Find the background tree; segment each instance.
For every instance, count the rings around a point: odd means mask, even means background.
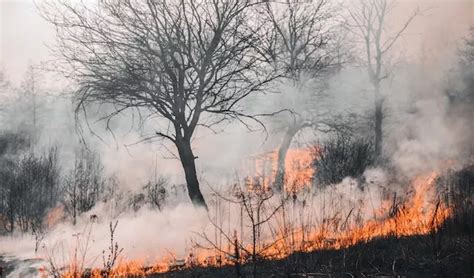
[[[3,115],[5,108],[5,101],[8,97],[8,94],[11,89],[11,85],[9,80],[4,71],[0,69],[0,113],[2,113]]]
[[[38,97],[37,99],[38,83],[37,85],[38,79],[37,74],[35,69],[31,64],[27,70],[24,81],[23,80],[22,87],[23,95],[25,99],[26,103],[26,111],[28,111],[28,121],[31,126],[31,137],[33,143],[37,139],[38,125]]]
[[[458,59],[452,70],[448,76],[445,92],[449,100],[448,115],[457,120],[461,120],[465,126],[471,126],[471,122],[474,117],[474,26],[472,26],[460,47],[458,54]],[[466,159],[473,156],[474,152],[474,135],[472,132],[463,134],[462,138],[459,138],[465,154]]]
[[[12,232],[17,228],[23,232],[38,231],[43,230],[43,221],[49,210],[56,205],[58,198],[59,171],[57,163],[57,151],[55,147],[42,154],[36,154],[30,153],[22,154],[17,152],[29,145],[26,144],[18,147],[19,141],[8,146],[9,151],[4,151],[0,156],[0,221],[5,231]],[[2,135],[0,139],[9,141],[19,139],[25,142],[29,141],[17,135],[13,137]]]
[[[459,86],[450,86],[446,92],[451,103],[459,102],[460,103],[474,103],[474,34],[474,26],[470,27],[468,35],[465,37],[463,42],[458,52],[458,59],[457,64],[454,71],[457,79],[447,81],[453,81],[449,83],[457,84]]]
[[[72,218],[74,226],[76,223],[77,217],[93,208],[96,204],[104,191],[106,186],[106,179],[103,172],[104,170],[99,158],[98,155],[88,150],[82,150],[76,157],[73,170],[71,169],[64,182],[63,190],[64,198],[63,202],[66,210]]]
[[[171,141],[176,147],[185,175],[189,197],[195,206],[206,206],[196,173],[195,155],[190,144],[198,126],[211,128],[216,124],[236,119],[243,122],[254,117],[244,112],[240,103],[251,94],[262,90],[276,76],[265,71],[265,62],[255,50],[255,46],[259,44],[259,30],[252,29],[251,1],[230,0],[226,1],[192,1],[188,0],[174,1],[117,1],[105,0],[97,7],[82,5],[71,5],[69,1],[50,3],[44,10],[44,17],[56,26],[58,41],[57,53],[69,67],[68,76],[76,80],[79,88],[76,92],[77,111],[83,110],[86,105],[92,102],[112,104],[116,109],[105,118],[109,119],[125,110],[134,108],[147,115],[143,119],[158,118],[166,125],[156,131],[156,136]]]
[[[401,27],[393,32],[389,31],[387,23],[388,18],[396,6],[396,2],[392,0],[361,0],[355,8],[349,10],[349,18],[346,26],[355,34],[358,39],[362,40],[365,58],[365,63],[370,81],[373,87],[374,97],[375,152],[378,157],[382,153],[384,106],[385,96],[381,90],[382,81],[388,78],[392,74],[393,68],[393,64],[390,58],[389,52],[420,11],[416,10],[405,20]]]
[[[288,97],[284,99],[284,107],[291,111],[285,115],[281,114],[276,118],[278,129],[284,129],[284,135],[278,151],[277,173],[275,179],[275,188],[281,191],[285,178],[285,163],[286,155],[293,139],[298,132],[305,128],[313,128],[317,130],[324,130],[328,129],[327,113],[317,107],[322,96],[323,86],[322,77],[326,76],[340,64],[339,56],[333,47],[336,42],[330,20],[333,16],[329,1],[322,0],[308,2],[294,1],[266,3],[264,13],[270,29],[267,37],[267,51],[276,69],[283,71],[284,82],[292,85],[288,88],[282,85],[279,93],[289,90]]]
[[[41,83],[44,81],[39,70],[30,64],[19,86],[12,86],[7,83],[2,86],[4,91],[2,96],[3,114],[4,128],[16,133],[22,133],[29,136],[26,138],[30,141],[30,146],[33,148],[38,141],[40,136],[41,120],[46,116],[48,108],[47,103]]]
[[[37,155],[30,153],[21,158],[16,170],[15,185],[16,192],[13,194],[17,197],[18,214],[17,219],[19,226],[24,232],[28,231],[43,230],[43,222],[48,211],[56,205],[58,198],[59,173],[56,148],[50,148],[47,152]]]

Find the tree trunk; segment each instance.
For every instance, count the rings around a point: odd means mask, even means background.
[[[235,265],[236,277],[239,278],[243,275],[241,275],[240,264],[240,255],[238,241],[237,234],[235,230],[234,235],[234,253]]]
[[[12,233],[13,234],[15,226],[15,215],[11,210],[8,214],[9,228],[8,232]]]
[[[375,153],[376,157],[380,157],[382,153],[383,131],[382,133],[383,115],[383,98],[380,94],[380,91],[379,84],[376,84],[375,87]]]
[[[255,278],[257,277],[257,257],[256,252],[257,248],[256,243],[257,245],[257,232],[256,228],[257,228],[255,223],[252,219],[252,238],[253,242],[252,249],[252,255],[253,269],[252,273],[253,273],[252,277]]]
[[[275,178],[274,187],[276,191],[281,192],[284,186],[285,178],[285,162],[287,153],[290,146],[293,138],[296,134],[303,126],[299,124],[294,124],[288,128],[284,136],[282,144],[281,144],[278,152],[277,171]]]
[[[197,176],[195,162],[196,157],[194,155],[192,151],[190,142],[185,140],[181,140],[176,142],[176,144],[182,165],[184,170],[187,186],[188,194],[192,202],[195,207],[204,207],[207,211],[207,205],[202,194],[200,190],[199,183]]]

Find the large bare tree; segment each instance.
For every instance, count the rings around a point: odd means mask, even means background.
[[[268,71],[260,51],[256,51],[261,33],[253,22],[251,10],[254,4],[249,0],[203,1],[181,0],[172,1],[158,0],[137,1],[127,0],[102,0],[97,7],[83,4],[75,5],[68,1],[50,3],[44,10],[45,18],[56,26],[58,42],[57,53],[69,66],[69,76],[77,81],[79,88],[75,95],[78,101],[77,111],[82,110],[88,103],[95,102],[111,104],[116,108],[107,118],[111,118],[127,109],[137,109],[142,113],[148,113],[148,117],[159,117],[168,127],[156,130],[156,136],[169,140],[175,145],[185,174],[189,196],[194,205],[206,207],[196,172],[196,157],[192,148],[192,139],[198,126],[208,127],[231,120],[245,121],[254,118],[243,110],[241,102],[252,93],[260,91],[277,76]]]
[[[383,109],[386,96],[382,94],[381,87],[382,83],[385,79],[389,78],[393,70],[393,61],[391,61],[390,51],[419,12],[418,9],[409,15],[402,23],[398,29],[388,28],[388,24],[389,16],[392,14],[397,3],[393,0],[360,0],[354,9],[349,10],[349,15],[348,26],[362,42],[365,59],[365,63],[370,81],[373,87],[374,99],[375,152],[378,157],[382,153],[383,132],[383,122],[384,114]]]

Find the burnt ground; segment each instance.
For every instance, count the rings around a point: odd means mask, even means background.
[[[37,270],[38,266],[37,264],[43,262],[38,259],[19,259],[11,257],[8,257],[0,255],[0,278],[10,277],[14,278],[19,277],[38,277],[38,273]]]
[[[285,259],[279,260],[263,260],[257,263],[257,277],[264,277],[474,277],[474,238],[467,235],[447,235],[440,232],[435,235],[417,236],[398,238],[394,237],[379,239],[366,243],[361,243],[343,250],[326,250],[307,253],[296,253]],[[148,277],[238,277],[234,265],[220,268],[197,268],[152,275]],[[241,267],[241,277],[252,277],[253,264],[249,263]]]
[[[392,237],[379,239],[364,243],[360,243],[349,248],[338,250],[325,250],[306,253],[296,253],[284,259],[278,260],[262,260],[257,263],[257,277],[380,277],[474,277],[474,234],[465,232],[452,234],[448,229],[441,229],[438,233],[430,235],[405,237],[401,238]],[[148,278],[164,278],[187,277],[191,278],[220,277],[238,277],[235,266],[225,266],[220,268],[212,267],[199,267],[158,274],[149,275]],[[0,278],[8,276],[12,277],[18,275],[22,277],[32,277],[31,266],[25,266],[21,272],[13,273],[14,266],[22,263],[28,265],[35,262],[1,260],[0,256],[0,267],[4,268]],[[253,263],[247,263],[240,267],[241,277],[253,277]]]

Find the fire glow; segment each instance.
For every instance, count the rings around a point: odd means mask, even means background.
[[[284,190],[287,192],[297,192],[306,187],[311,186],[314,169],[312,165],[316,151],[316,147],[313,147],[289,149],[286,155],[285,164],[285,175]],[[249,172],[252,172],[252,176],[247,178],[247,187],[253,187],[257,183],[267,188],[271,187],[274,184],[278,166],[278,150],[274,150],[258,156],[253,159],[252,168]]]
[[[405,196],[398,198],[394,195],[388,195],[385,200],[381,200],[381,204],[371,212],[372,216],[362,220],[355,217],[356,211],[361,208],[354,207],[345,214],[338,212],[325,218],[316,225],[303,225],[284,223],[292,218],[277,219],[282,215],[275,215],[276,221],[273,225],[273,233],[261,240],[269,243],[262,243],[257,247],[261,249],[261,255],[268,259],[281,259],[290,255],[294,252],[309,252],[321,250],[346,248],[356,244],[390,236],[399,237],[428,234],[437,230],[440,226],[452,213],[452,209],[439,199],[436,187],[437,171],[416,177],[412,180]],[[193,248],[189,251],[186,259],[177,259],[176,255],[171,254],[165,257],[156,259],[154,264],[147,260],[129,260],[123,256],[119,258],[118,262],[108,275],[109,277],[138,276],[196,267],[233,265],[237,262],[236,256],[228,255],[234,253],[232,243],[220,250],[215,249]],[[307,149],[290,150],[286,163],[287,168],[286,177],[286,195],[298,194],[306,190],[311,190],[311,179],[313,175],[311,164],[312,156]],[[271,152],[256,162],[257,178],[268,189],[272,182],[276,169],[277,152]],[[84,274],[79,272],[75,266],[71,264],[69,272],[63,276],[73,278],[80,277]],[[90,271],[90,277],[104,277],[103,270],[94,269]],[[249,262],[246,256],[240,255],[237,260],[240,265]],[[266,162],[270,165],[271,175],[264,175]],[[242,240],[238,234],[234,231],[234,238],[235,242]],[[247,189],[251,190],[247,184]]]

